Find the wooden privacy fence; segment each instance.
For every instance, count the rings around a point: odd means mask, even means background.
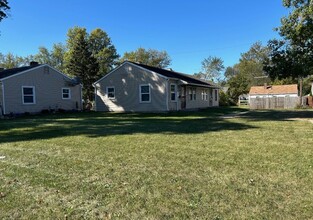
[[[252,98],[250,100],[250,108],[253,109],[291,109],[296,107],[299,102],[299,97],[291,97],[287,96],[285,97],[266,97],[260,98],[262,97]]]

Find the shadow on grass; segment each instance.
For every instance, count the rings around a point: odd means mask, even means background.
[[[161,133],[168,134],[196,134],[208,132],[213,132],[227,130],[240,130],[256,128],[247,124],[231,122],[218,116],[228,114],[232,114],[238,112],[247,110],[234,108],[216,108],[195,112],[156,113],[119,113],[104,113],[92,112],[86,113],[64,114],[31,116],[15,119],[0,121],[0,143],[32,140],[47,139],[69,136],[73,136],[102,137],[115,135],[132,134],[157,134]]]

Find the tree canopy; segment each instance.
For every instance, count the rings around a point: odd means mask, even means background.
[[[229,87],[228,94],[235,103],[240,95],[248,93],[251,86],[262,85],[270,82],[263,70],[263,62],[267,59],[269,51],[268,47],[264,46],[259,42],[255,42],[250,48],[247,52],[241,54],[241,58],[240,58],[239,62],[232,67],[227,67],[225,74],[226,79],[228,80],[227,83]]]
[[[93,93],[92,82],[96,81],[99,70],[99,64],[94,56],[92,56],[92,52],[89,45],[87,32],[85,28],[77,27],[68,30],[68,38],[67,42],[68,50],[65,57],[66,61],[66,71],[69,75],[79,77],[84,86],[83,95],[85,100],[90,99],[88,100],[93,100]]]
[[[59,43],[53,44],[52,50],[50,50],[44,46],[39,47],[37,54],[24,57],[18,56],[11,53],[4,55],[0,53],[0,67],[6,69],[29,65],[30,61],[36,61],[42,64],[47,64],[59,70],[68,74],[73,77],[78,77],[84,85],[83,92],[84,99],[93,100],[93,91],[92,83],[96,81],[101,77],[111,71],[117,63],[119,56],[110,38],[106,32],[98,28],[87,34],[86,28],[78,27],[68,29],[66,45]]]
[[[302,78],[313,74],[313,2],[310,0],[283,0],[284,6],[291,10],[288,16],[281,18],[281,26],[277,30],[282,38],[279,40],[274,39],[269,41],[269,46],[271,50],[268,61],[266,61],[264,70],[273,78],[284,78],[288,77],[297,78]]]
[[[266,59],[267,59],[269,52],[269,50],[267,46],[263,46],[260,42],[255,42],[250,48],[247,52],[241,54],[241,57],[237,66],[238,71],[242,74],[244,74],[248,81],[248,85],[249,87],[258,85],[262,85],[266,82],[268,81],[267,76],[263,70],[264,64],[263,64]]]
[[[99,65],[98,78],[110,72],[117,63],[117,59],[119,58],[119,54],[118,56],[115,46],[112,43],[110,38],[106,32],[98,28],[90,32],[90,34],[88,40],[89,47],[93,57],[96,59]]]
[[[129,52],[125,52],[123,56],[120,60],[120,63],[127,60],[130,61],[139,63],[143,64],[160,68],[166,68],[171,65],[171,59],[167,52],[165,51],[160,51],[153,49],[145,49],[140,47],[137,50]]]
[[[202,66],[201,72],[199,74],[200,78],[211,81],[216,82],[220,81],[222,73],[222,72],[224,69],[223,60],[221,59],[222,58],[209,56],[209,57],[203,60],[201,64]]]
[[[16,68],[21,66],[25,66],[29,64],[34,58],[32,55],[27,56],[23,57],[22,56],[14,55],[13,53],[9,53],[5,54],[0,53],[0,67],[5,69]]]
[[[79,77],[84,86],[84,98],[86,99],[93,100],[93,91],[92,83],[94,82],[104,75],[111,71],[117,63],[117,60],[119,56],[110,38],[106,32],[98,28],[88,33],[87,32],[86,28],[79,27],[75,27],[70,29],[69,28],[66,48],[68,48],[64,56],[65,72],[72,76]],[[63,51],[61,46],[55,47],[52,54],[54,59],[59,65],[63,65],[62,60],[62,55]]]
[[[7,12],[10,8],[10,7],[7,0],[0,0],[0,21],[8,16]]]
[[[35,55],[34,56],[34,60],[42,64],[47,64],[61,71],[61,72],[65,72],[65,62],[64,57],[66,52],[66,48],[63,44],[59,43],[57,44],[53,44],[53,47],[51,51],[50,51],[45,47],[39,47],[39,50],[37,54]]]

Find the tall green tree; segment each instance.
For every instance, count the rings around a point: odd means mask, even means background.
[[[65,72],[65,59],[66,47],[61,43],[56,43],[58,44],[54,44],[51,52],[50,52],[52,59],[51,63],[53,67],[57,69],[62,72]]]
[[[88,41],[91,52],[93,57],[97,59],[99,66],[98,78],[99,78],[105,74],[109,73],[117,63],[117,59],[119,58],[119,54],[118,56],[115,46],[112,43],[110,38],[106,32],[98,28],[92,31],[91,32]]]
[[[66,48],[63,44],[59,43],[58,44],[54,44],[52,50],[50,51],[45,47],[39,47],[39,49],[38,53],[34,56],[34,60],[42,64],[47,64],[57,69],[62,72],[66,71],[65,70],[65,58]]]
[[[263,64],[264,60],[266,60],[268,56],[269,50],[267,46],[262,46],[261,42],[255,42],[250,48],[247,52],[241,54],[241,57],[238,63],[232,67],[229,67],[225,73],[225,75],[229,89],[227,93],[231,97],[232,101],[236,103],[238,99],[239,95],[248,93],[251,86],[262,85],[265,83],[270,83],[270,80],[264,72],[263,69]]]
[[[6,18],[8,15],[7,13],[10,8],[10,7],[7,0],[0,0],[0,21],[1,23],[2,19]]]
[[[250,88],[249,84],[249,80],[245,74],[240,72],[238,73],[229,79],[227,83],[229,87],[227,91],[227,94],[230,98],[233,103],[237,103],[238,101],[238,97],[243,94],[247,94],[248,93]]]
[[[92,53],[88,44],[88,35],[85,28],[76,27],[69,30],[68,35],[68,50],[66,56],[67,61],[66,63],[67,73],[73,76],[79,77],[84,86],[83,96],[85,100],[93,100],[93,90],[92,83],[96,81],[99,69],[99,65],[95,57],[92,56]]]
[[[4,55],[0,53],[0,67],[6,69],[16,68],[22,66],[29,65],[29,61],[28,58],[30,57],[24,57],[26,58],[19,56],[15,55],[11,53]]]
[[[245,77],[248,81],[248,85],[249,87],[253,86],[262,85],[265,83],[269,83],[270,81],[267,76],[263,69],[264,67],[264,62],[268,57],[269,53],[269,49],[267,46],[263,46],[260,42],[255,42],[250,48],[247,52],[241,54],[241,57],[237,66],[236,66],[238,70],[241,74],[245,75]]]
[[[224,70],[223,60],[221,58],[209,56],[209,57],[203,60],[201,64],[202,65],[202,69],[200,74],[202,75],[204,80],[209,80],[215,82],[221,81],[220,80],[222,75],[222,71]]]
[[[117,59],[119,56],[107,33],[100,29],[95,29],[89,35],[85,28],[79,27],[75,27],[70,29],[69,30],[67,36],[67,50],[65,54],[66,72],[71,75],[79,77],[84,85],[84,98],[86,99],[93,100],[93,90],[92,83],[97,80],[112,69],[116,63]]]
[[[160,68],[166,68],[171,65],[171,59],[167,52],[165,51],[160,51],[153,49],[149,49],[147,50],[141,47],[137,49],[137,50],[129,52],[125,52],[123,56],[119,61],[120,63],[127,60],[129,61],[136,62],[143,64]]]
[[[234,67],[229,67],[231,66],[227,67],[224,74],[226,81],[230,79],[238,73],[238,70]]]
[[[35,55],[35,60],[38,62],[42,64],[47,64],[51,65],[52,64],[52,60],[50,52],[46,47],[39,47],[39,49],[37,50],[39,50],[38,54]]]
[[[279,79],[290,77],[297,79],[301,82],[303,78],[313,74],[313,0],[283,0],[283,5],[290,10],[289,15],[281,19],[281,26],[277,30],[281,36],[280,40],[272,39],[268,44],[271,49],[269,59],[265,62],[265,66],[264,70],[270,75],[272,79],[278,78]],[[300,97],[302,92],[302,83],[300,83]]]

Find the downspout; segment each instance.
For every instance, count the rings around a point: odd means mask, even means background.
[[[83,86],[84,85],[80,84],[80,101],[81,111],[85,110],[84,109],[83,102],[83,97],[82,92]]]
[[[3,115],[6,115],[5,102],[4,87],[3,81],[2,83],[1,81],[2,93],[2,111]]]
[[[94,84],[93,86],[95,91],[94,92],[94,97],[95,95],[94,100],[95,100],[94,105],[94,110],[97,111],[97,88]]]
[[[166,106],[168,112],[169,110],[169,102],[168,98],[169,94],[168,93],[169,79],[166,79],[166,86],[165,90],[166,98]]]
[[[175,86],[176,90],[176,93],[175,91],[176,98],[175,96],[176,102],[176,111],[178,111],[178,97],[179,99],[178,92],[178,85],[177,81]]]

